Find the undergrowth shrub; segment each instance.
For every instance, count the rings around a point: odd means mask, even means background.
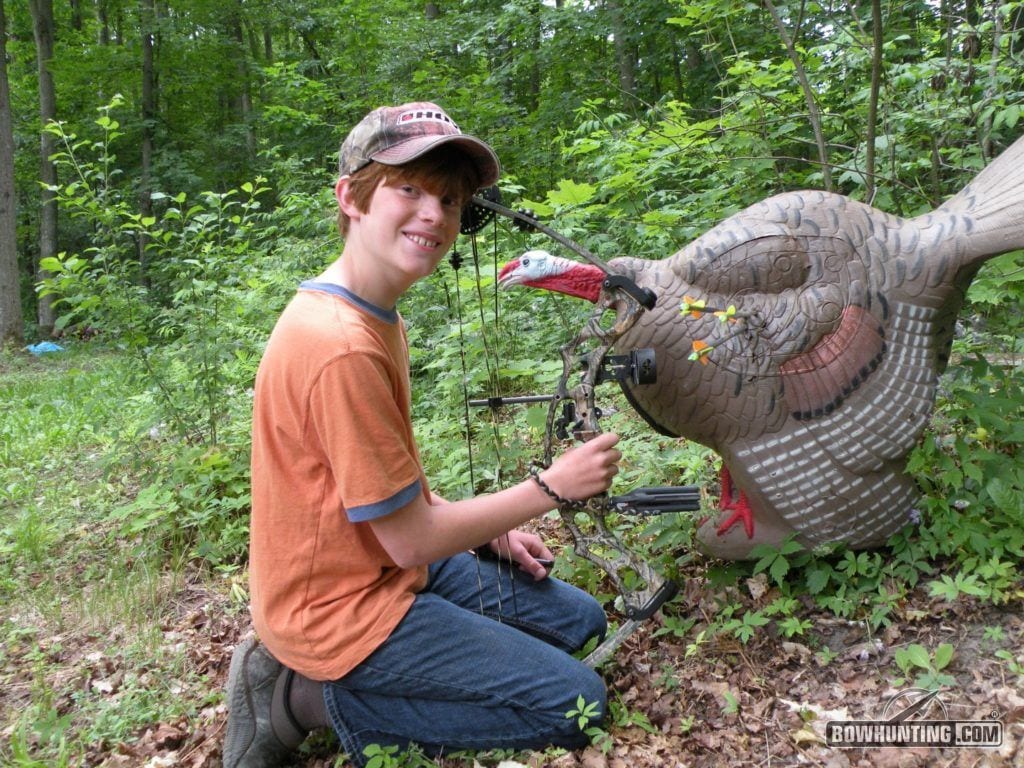
[[[81,141],[57,122],[47,127],[62,143],[56,160],[71,180],[53,189],[64,210],[92,229],[91,244],[80,253],[62,253],[42,264],[53,276],[43,282],[40,292],[54,296],[59,327],[88,327],[131,362],[125,368],[143,393],[124,402],[141,415],[137,472],[147,479],[133,501],[110,513],[119,533],[146,549],[183,551],[216,564],[242,559],[246,548],[249,499],[249,443],[252,385],[265,341],[276,318],[298,283],[297,271],[323,261],[325,253],[297,236],[297,220],[322,204],[315,196],[289,192],[283,204],[270,213],[260,203],[270,190],[262,178],[225,192],[207,192],[190,201],[185,194],[153,193],[154,211],[149,217],[139,214],[131,190],[121,185],[112,148],[121,132],[112,112],[121,103],[117,99],[102,110],[97,122],[104,137],[97,142]]]

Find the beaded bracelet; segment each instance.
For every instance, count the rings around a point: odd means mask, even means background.
[[[586,501],[567,499],[561,496],[556,492],[540,477],[540,473],[544,468],[535,464],[530,467],[529,473],[531,477],[546,495],[547,495],[561,507],[573,509],[578,509],[585,506]]]

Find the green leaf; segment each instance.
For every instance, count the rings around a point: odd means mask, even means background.
[[[808,569],[806,577],[806,582],[808,590],[811,594],[818,594],[826,587],[830,578],[831,567],[823,566],[818,567],[813,567]]]
[[[790,569],[789,563],[785,558],[780,556],[771,564],[770,573],[775,582],[781,585],[785,576]]]
[[[579,183],[564,179],[558,182],[557,189],[549,192],[546,201],[553,206],[572,206],[581,205],[590,201],[596,192],[596,186],[584,183]]]
[[[780,549],[781,554],[788,555],[803,551],[804,547],[798,542],[790,538],[784,541]]]
[[[937,670],[943,670],[950,662],[954,654],[954,646],[948,643],[941,643],[935,651],[934,660],[934,668]]]
[[[930,591],[930,595],[940,597],[950,601],[955,600],[959,594],[959,590],[955,583],[947,576],[943,574],[941,582],[937,580],[929,583]]]
[[[536,430],[544,430],[546,427],[548,412],[547,407],[534,407],[528,408],[526,412],[526,421],[529,426]]]
[[[776,553],[773,548],[769,553],[761,557],[755,564],[753,568],[753,573],[759,573],[770,567],[777,557]],[[757,547],[752,550],[752,554],[757,554]]]
[[[1019,510],[1024,508],[1024,500],[1019,492],[1015,490],[1001,478],[995,477],[990,480],[986,486],[986,490],[994,503],[999,507],[1005,510]]]
[[[906,657],[910,663],[923,669],[930,669],[931,665],[931,660],[927,650],[921,644],[911,644],[906,650]]]

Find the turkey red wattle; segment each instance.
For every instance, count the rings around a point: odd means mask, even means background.
[[[544,251],[535,250],[526,252],[522,256],[507,263],[499,273],[498,280],[499,287],[506,288],[518,285],[560,293],[596,303],[599,297],[606,274],[597,266],[585,264],[554,256]]]

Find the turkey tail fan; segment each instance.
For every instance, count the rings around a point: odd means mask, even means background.
[[[1003,253],[1024,248],[1024,151],[1024,136],[1014,143],[985,168],[962,190],[932,213],[919,217],[915,222],[921,222],[922,229],[928,228],[927,222],[931,217],[954,216],[961,220],[965,235],[960,238],[964,266]]]

